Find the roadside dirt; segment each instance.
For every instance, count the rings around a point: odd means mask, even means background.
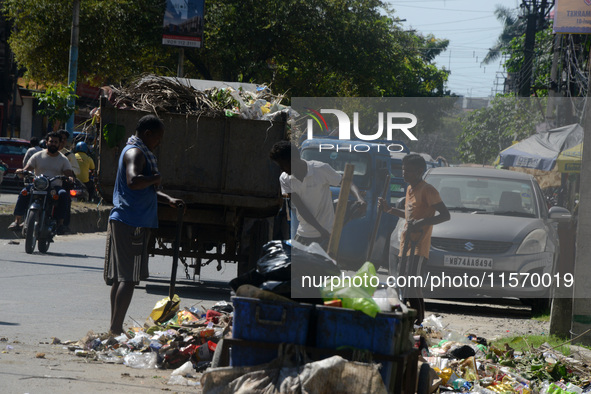
[[[7,393],[39,392],[48,393],[93,393],[106,392],[147,393],[167,391],[181,393],[201,393],[200,387],[192,387],[167,384],[172,370],[144,369],[133,369],[120,364],[107,364],[77,356],[63,344],[14,342],[9,338],[0,338],[0,364],[10,365],[13,374],[22,384],[18,389]],[[531,319],[531,310],[516,301],[491,304],[479,303],[452,302],[437,300],[427,300],[427,316],[433,314],[440,316],[442,323],[448,330],[452,330],[460,334],[472,333],[490,340],[503,336],[527,334],[544,334],[548,332],[549,323]],[[80,338],[61,338],[76,340]]]
[[[483,302],[462,302],[467,300],[458,300],[451,302],[440,300],[427,300],[426,305],[427,310],[426,317],[432,314],[439,316],[444,327],[460,334],[475,334],[480,337],[484,337],[489,341],[500,337],[522,335],[546,335],[549,331],[549,322],[532,319],[531,308],[523,305],[517,300],[498,300],[493,303]]]

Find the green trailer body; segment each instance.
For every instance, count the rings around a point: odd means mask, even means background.
[[[217,261],[219,266],[222,261],[239,263],[238,270],[241,274],[254,265],[263,244],[269,239],[271,220],[278,211],[280,202],[279,169],[269,158],[269,152],[274,143],[287,137],[285,120],[277,121],[247,120],[234,117],[212,117],[166,113],[159,115],[165,126],[165,134],[161,144],[155,151],[162,180],[163,192],[186,201],[187,207],[183,227],[183,239],[181,243],[181,260],[187,265],[194,268],[194,275],[198,275],[202,265]],[[148,113],[129,109],[117,109],[104,99],[101,101],[100,136],[97,174],[99,191],[105,200],[111,201],[119,156],[129,137],[134,134],[137,121]],[[159,205],[159,227],[152,238],[151,253],[171,256],[170,240],[174,237],[174,228],[176,220],[174,209],[164,205]]]

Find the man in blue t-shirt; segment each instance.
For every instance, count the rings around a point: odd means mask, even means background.
[[[111,334],[118,335],[123,332],[123,322],[134,292],[135,285],[147,277],[148,249],[147,251],[150,228],[158,228],[157,202],[162,202],[177,207],[185,204],[182,200],[173,198],[157,190],[161,183],[161,176],[158,170],[156,158],[152,152],[161,142],[164,132],[164,123],[156,115],[146,115],[138,121],[135,135],[130,137],[120,156],[113,196],[113,208],[109,217],[110,245],[110,255],[106,276],[112,283],[110,298],[111,302],[111,315],[110,330]]]

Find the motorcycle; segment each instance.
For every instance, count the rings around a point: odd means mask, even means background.
[[[44,175],[36,175],[31,172],[24,172],[25,176],[25,185],[31,186],[26,188],[26,193],[31,193],[31,203],[26,214],[22,234],[25,239],[25,251],[29,254],[33,253],[36,243],[40,253],[46,253],[57,232],[57,222],[54,215],[59,199],[58,193],[53,189],[52,185],[55,181],[60,180],[64,181],[68,179],[66,176],[61,175],[50,178]]]

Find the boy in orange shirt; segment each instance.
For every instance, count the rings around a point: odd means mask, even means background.
[[[437,190],[431,185],[425,182],[422,177],[426,169],[426,162],[420,154],[409,154],[403,158],[402,163],[403,176],[408,185],[406,193],[405,211],[391,207],[380,197],[377,207],[387,213],[406,219],[405,227],[400,242],[400,261],[403,261],[404,246],[406,237],[410,236],[411,243],[417,242],[411,262],[407,260],[405,272],[399,272],[400,275],[421,275],[421,267],[429,256],[429,252],[433,225],[441,223],[450,219],[450,215]],[[408,291],[410,297],[405,297],[409,302],[411,307],[417,310],[417,321],[420,325],[424,319],[425,306],[421,288],[417,287]],[[406,255],[410,256],[412,248],[406,248]]]

